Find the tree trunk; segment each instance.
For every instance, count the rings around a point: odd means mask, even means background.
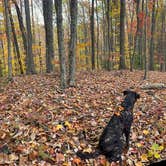
[[[14,43],[15,48],[18,61],[20,69],[20,73],[23,74],[24,74],[23,69],[22,60],[21,62],[21,57],[20,53],[19,46],[17,39],[15,28],[13,19],[10,6],[8,7],[10,8],[8,8],[10,20],[12,31]]]
[[[106,65],[107,59],[107,53],[106,55],[107,47],[106,32],[106,26],[105,22],[106,24],[105,17],[106,13],[105,15],[106,11],[105,13],[105,6],[104,8],[105,3],[104,2],[106,1],[102,1],[102,33],[103,31],[102,36],[103,36],[102,41],[103,45],[102,43],[102,52],[103,50],[102,55],[103,53],[102,58],[102,67],[104,67],[104,69],[107,69],[107,63]]]
[[[127,68],[125,66],[125,42],[124,44],[125,40],[125,0],[120,0],[120,60],[119,69],[123,69]]]
[[[31,0],[31,10],[32,24],[32,40],[34,44],[35,42],[35,26],[34,13],[34,0]],[[48,1],[49,3],[49,0]]]
[[[97,69],[99,69],[99,21],[98,10],[97,6],[98,6],[97,0],[96,1],[96,13],[97,27],[97,35],[96,40],[97,54],[96,52],[97,60]]]
[[[91,14],[90,18],[90,22],[91,36],[91,46],[92,44],[91,48],[92,46],[91,52],[92,50],[91,54],[92,53],[91,57],[92,69],[93,71],[95,68],[95,40],[94,25],[94,0],[92,0]]]
[[[65,62],[66,64],[66,59],[64,45],[64,35],[63,24],[62,7],[62,0],[55,0],[56,17],[57,23],[57,27],[58,43],[59,54],[60,66],[60,85],[62,89],[66,88],[66,66]]]
[[[133,71],[134,66],[135,56],[137,45],[137,38],[139,34],[139,18],[138,13],[139,15],[139,10],[140,0],[137,0],[136,3],[136,10],[137,22],[136,33],[134,37],[134,48],[133,53],[131,59],[131,66],[130,71]]]
[[[163,8],[161,15],[161,37],[160,42],[161,42],[160,46],[161,50],[160,65],[160,71],[163,72],[165,71],[165,61],[164,63],[165,59],[164,55],[165,53],[165,48],[164,41],[165,27],[165,12]]]
[[[81,5],[83,14],[83,19],[84,33],[84,42],[87,43],[88,41],[88,33],[86,21],[85,14],[85,9],[84,5]],[[88,46],[85,46],[85,51],[86,61],[85,59],[86,66],[86,70],[90,69],[89,68],[88,52]]]
[[[145,49],[145,53],[144,57],[145,59],[144,64],[145,62],[144,76],[144,80],[147,79],[148,75],[148,45],[147,30],[147,21],[148,11],[147,2],[148,4],[147,0],[146,1],[146,5],[145,20],[145,39],[144,43]]]
[[[111,29],[110,20],[110,0],[107,0],[106,3],[106,11],[107,25],[107,36],[108,50],[107,64],[107,68],[108,70],[112,70],[112,60],[110,64],[111,56],[111,43],[110,30],[111,32],[110,27]]]
[[[129,50],[130,64],[130,71],[133,71],[133,60],[132,62],[133,56],[134,56],[132,52],[133,48],[132,49],[133,43],[133,36],[131,32],[129,34],[128,33],[129,46]],[[131,29],[129,30],[132,31],[132,23],[134,19],[134,12],[129,11],[131,12],[130,19],[130,28],[127,23],[127,28]],[[134,6],[134,2],[133,0],[133,4]]]
[[[78,4],[77,0],[71,0],[70,3],[70,14],[71,18],[70,31],[71,34],[70,35],[69,52],[69,86],[75,86],[75,60],[76,44],[77,28],[77,9],[78,11],[77,2]]]
[[[35,71],[34,61],[33,59],[32,46],[32,39],[31,24],[30,13],[29,4],[29,0],[24,0],[25,12],[26,18],[26,22],[27,38],[27,49],[26,64],[26,73],[29,74],[33,74],[37,73]]]
[[[46,72],[49,73],[53,71],[53,62],[54,54],[53,37],[53,1],[51,0],[43,0],[43,14],[44,18],[45,30],[46,38],[45,36],[46,48]]]
[[[151,28],[151,32],[150,47],[150,53],[149,66],[149,70],[152,70],[153,72],[154,68],[154,40],[155,26],[155,0],[153,0],[153,4],[152,15]]]
[[[4,0],[5,15],[6,32],[7,39],[8,53],[8,79],[11,80],[12,80],[12,62],[11,47],[11,29],[9,16],[9,12],[8,8],[9,8],[8,0]]]
[[[12,0],[15,6],[16,10],[19,23],[19,25],[22,35],[23,44],[26,57],[28,56],[27,51],[27,42],[26,33],[23,21],[23,18],[20,10],[16,0]]]

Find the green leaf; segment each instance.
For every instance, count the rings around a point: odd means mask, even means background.
[[[154,150],[158,150],[159,149],[159,145],[155,143],[153,143],[151,149]]]

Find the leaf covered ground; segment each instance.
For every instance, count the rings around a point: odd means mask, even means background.
[[[144,90],[139,87],[151,83],[162,83],[166,84],[166,73],[150,72],[148,81],[143,80],[143,72],[139,71],[134,72],[124,71],[116,71],[110,72],[101,71],[97,72],[81,72],[77,73],[77,86],[74,88],[69,88],[62,92],[59,88],[58,75],[36,75],[30,76],[14,77],[14,80],[5,86],[0,80],[0,165],[18,165],[22,166],[27,165],[33,165],[78,166],[108,166],[109,164],[103,156],[90,160],[82,161],[74,154],[78,149],[90,152],[95,149],[100,134],[114,112],[115,112],[123,97],[122,91],[131,88],[137,91],[141,96],[134,108],[134,121],[132,126],[132,130],[130,144],[130,148],[127,154],[123,156],[125,164],[130,166],[134,165],[139,166],[146,165],[151,161],[166,159],[166,153],[165,149],[166,145],[166,89],[156,89]]]

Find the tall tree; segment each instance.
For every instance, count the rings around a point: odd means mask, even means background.
[[[10,5],[8,8],[10,21],[11,25],[11,26],[13,37],[14,44],[15,48],[18,61],[20,70],[20,73],[23,74],[24,72],[23,71],[23,67],[21,59],[20,51],[18,42],[16,34],[16,32],[13,19],[11,10]]]
[[[145,67],[144,72],[144,79],[147,79],[148,75],[148,42],[147,31],[148,27],[147,29],[147,23],[148,9],[148,0],[145,0],[145,18],[144,33],[145,33],[144,36],[145,36],[144,43],[145,50],[144,53],[145,51],[144,58]]]
[[[124,69],[126,68],[125,63],[125,5],[126,1],[125,3],[126,0],[120,0],[120,60],[119,69]]]
[[[70,28],[70,35],[69,52],[69,86],[75,86],[75,59],[76,49],[76,45],[77,29],[77,17],[78,3],[77,5],[78,1],[76,0],[70,0],[70,15],[71,19]]]
[[[156,19],[155,16],[155,0],[153,0],[152,16],[151,25],[151,32],[150,47],[150,53],[149,66],[149,70],[154,70],[154,40],[155,26]]]
[[[26,18],[26,22],[27,38],[27,49],[26,64],[26,73],[29,74],[33,74],[37,73],[35,71],[35,67],[33,58],[32,47],[32,37],[31,26],[30,11],[29,4],[29,0],[24,0],[25,12]]]
[[[4,0],[5,17],[6,33],[7,39],[8,53],[8,77],[10,81],[12,78],[12,62],[11,47],[11,29],[9,16],[9,12],[8,8],[9,8],[8,0]]]
[[[97,25],[97,29],[96,42],[96,47],[97,51],[96,55],[97,59],[97,69],[99,69],[99,19],[98,8],[98,4],[97,0],[95,1],[96,3],[96,17]]]
[[[44,20],[45,30],[46,38],[45,36],[46,48],[46,72],[49,73],[53,71],[53,63],[54,53],[53,36],[53,0],[43,0],[43,12]]]
[[[62,7],[62,0],[55,0],[56,17],[57,23],[57,27],[58,43],[59,56],[60,64],[60,85],[62,89],[66,88],[66,67],[65,63],[66,59],[64,45],[64,35],[63,24]]]
[[[107,64],[107,68],[109,71],[112,67],[112,64],[110,67],[110,62],[111,56],[110,58],[111,54],[111,45],[110,30],[110,0],[107,0],[106,5],[106,11],[107,25],[107,42],[108,46],[106,47],[108,47],[108,51]]]
[[[27,41],[25,27],[23,21],[22,13],[21,12],[16,0],[12,0],[15,6],[17,14],[19,25],[19,26],[22,36],[23,43],[24,49],[26,56],[27,57],[28,56],[27,53]],[[22,3],[20,0],[21,4],[19,5],[22,5]]]
[[[95,40],[94,25],[94,0],[92,0],[91,12],[90,21],[91,35],[91,46],[92,44],[91,48],[92,46],[91,50],[92,52],[90,53],[92,53],[91,57],[92,55],[91,60],[92,66],[92,70],[96,69],[95,68]]]
[[[130,65],[131,63],[130,70],[133,71],[133,67],[134,63],[136,50],[137,44],[137,40],[139,33],[140,24],[139,19],[139,12],[140,0],[136,0],[136,10],[137,22],[136,33],[134,37],[134,47],[133,54],[132,55]]]
[[[83,15],[83,19],[84,33],[84,42],[87,43],[88,41],[88,27],[87,26],[85,12],[86,14],[85,9],[85,7],[83,3],[81,3],[81,6]],[[85,51],[86,61],[85,59],[86,66],[87,71],[88,69],[89,64],[88,53],[88,46],[85,46]]]
[[[160,71],[163,71],[161,72],[165,71],[166,66],[165,65],[166,59],[165,58],[165,54],[164,56],[165,52],[165,42],[164,44],[165,40],[165,24],[166,26],[165,21],[166,16],[165,13],[166,15],[165,8],[166,8],[164,5],[161,13],[161,29],[160,42],[161,43],[160,46],[161,51],[160,49],[161,54],[160,61]]]

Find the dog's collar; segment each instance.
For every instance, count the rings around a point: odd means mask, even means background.
[[[123,106],[119,105],[118,105],[116,109],[116,112],[114,113],[116,116],[120,116],[121,112],[125,110],[125,108]]]

